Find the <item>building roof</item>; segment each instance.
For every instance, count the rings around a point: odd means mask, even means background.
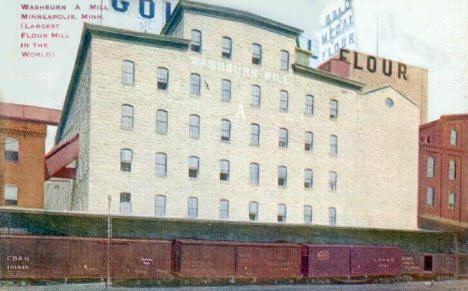
[[[439,119],[428,122],[420,125],[419,128],[421,129],[430,127],[435,125],[441,122],[452,121],[464,120],[468,120],[468,113],[464,113],[466,114],[453,114],[441,115]]]
[[[0,102],[0,118],[27,121],[37,123],[53,125],[58,125],[60,118],[61,110],[42,107],[33,106],[21,104],[8,103]]]
[[[345,78],[341,76],[307,66],[296,63],[292,65],[293,69],[296,73],[300,73],[307,76],[324,81],[329,82],[349,88],[354,89],[360,89],[364,88],[365,84],[361,82]]]
[[[215,5],[184,0],[181,0],[175,8],[173,13],[160,33],[166,35],[172,33],[182,19],[183,17],[184,11],[188,11],[199,14],[236,21],[259,27],[268,30],[281,34],[293,37],[298,37],[303,31],[303,30],[254,14],[249,12]]]

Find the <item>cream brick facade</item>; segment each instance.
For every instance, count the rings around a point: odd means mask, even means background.
[[[107,213],[107,194],[112,196],[111,213],[119,213],[120,192],[131,193],[132,215],[155,216],[155,195],[166,195],[166,217],[187,218],[187,198],[198,197],[198,219],[219,219],[219,199],[229,199],[229,220],[248,221],[249,201],[259,202],[259,222],[276,222],[279,202],[287,205],[287,223],[304,223],[304,205],[311,205],[313,210],[312,224],[328,224],[328,208],[336,207],[336,225],[412,229],[416,229],[416,203],[419,108],[390,86],[371,90],[355,88],[346,81],[314,73],[299,73],[290,67],[288,71],[280,71],[280,50],[288,50],[291,64],[295,63],[296,37],[226,17],[222,18],[186,9],[173,35],[182,35],[184,39],[190,39],[191,29],[202,31],[202,52],[146,44],[93,33],[109,29],[96,27],[89,29],[88,58],[80,66],[84,66],[82,73],[76,75],[80,85],[69,93],[70,114],[62,116],[61,126],[67,134],[58,133],[56,141],[61,142],[73,133],[80,133],[80,152],[74,191],[73,209],[97,213]],[[133,86],[122,85],[122,64],[125,59],[135,62],[135,80]],[[132,131],[121,129],[122,103],[134,106],[134,123]],[[155,132],[156,112],[159,108],[168,111],[168,132],[164,136]],[[120,150],[124,148],[133,149],[132,171],[128,173],[120,171]],[[155,172],[155,157],[157,152],[167,153],[167,177],[158,177]],[[189,138],[189,117],[192,113],[201,117],[200,139]],[[160,90],[156,88],[158,66],[169,69],[169,90]],[[200,158],[199,178],[188,178],[188,158],[193,155]],[[249,184],[249,165],[252,161],[260,164],[260,184],[256,186]],[[221,118],[231,120],[231,141],[227,144],[220,139]],[[201,96],[190,95],[190,73],[198,73],[201,77]],[[232,39],[232,59],[221,58],[221,39],[225,35]],[[231,102],[221,101],[221,79],[230,79],[232,86]],[[262,45],[262,65],[258,66],[251,63],[251,43]],[[219,181],[220,159],[230,160],[230,181]],[[260,124],[260,146],[250,146],[250,123]],[[251,88],[254,84],[261,87],[261,107],[250,106]],[[287,188],[277,186],[277,172],[280,165],[288,166]],[[279,111],[279,90],[289,91],[289,110],[285,113]],[[278,147],[279,128],[288,128],[289,142],[287,149]],[[314,113],[310,116],[304,114],[306,93],[315,96]],[[304,190],[304,171],[307,167],[313,170],[313,189]],[[304,151],[305,131],[314,132],[313,152]],[[337,191],[329,191],[328,178],[329,170],[338,173]],[[338,155],[329,155],[329,139],[332,134],[338,136]],[[338,100],[338,119],[329,120],[330,99]],[[391,109],[385,105],[385,98],[392,98],[394,105]],[[115,30],[114,35],[129,33]],[[89,112],[78,109],[88,106]]]

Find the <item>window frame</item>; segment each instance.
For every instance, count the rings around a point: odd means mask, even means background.
[[[157,194],[159,195],[155,195],[155,217],[165,217],[166,215],[166,213],[167,197],[164,195]],[[162,202],[163,201],[164,202],[162,206],[160,205],[158,205],[158,197],[163,198]],[[159,212],[158,209],[162,209],[162,212]]]
[[[131,173],[132,169],[133,157],[133,150],[129,148],[122,148],[120,151],[120,171],[123,173]],[[125,153],[128,152],[130,156],[129,162],[128,160],[124,160],[124,153]]]
[[[449,190],[448,197],[448,201],[447,199],[448,204],[448,206],[447,204],[449,210],[455,210],[456,208],[456,195],[455,190]]]
[[[288,91],[284,90],[280,90],[280,100],[279,111],[285,113],[287,113],[289,109],[289,95]]]
[[[337,217],[337,212],[335,207],[329,207],[328,210],[328,225],[332,226],[336,225]]]
[[[332,134],[331,136],[330,134],[330,147],[329,151],[330,155],[335,156],[338,154],[338,139],[336,135]]]
[[[249,221],[258,221],[259,219],[259,203],[256,201],[250,201],[248,207],[248,213]],[[256,215],[254,216],[256,217],[252,217],[252,214]],[[252,206],[255,206],[253,210],[253,207]],[[254,210],[256,212],[251,211]]]
[[[166,91],[168,90],[169,82],[169,70],[165,67],[158,67],[157,70],[157,89]],[[164,79],[160,72],[165,72],[165,77]]]
[[[18,185],[14,184],[4,184],[4,194],[3,201],[5,206],[18,205],[18,192],[19,190]],[[14,192],[13,195],[10,194],[10,192]],[[16,196],[14,197],[8,197],[6,196],[11,196]]]
[[[456,129],[456,128],[451,127],[453,128],[450,129],[450,145],[453,146],[457,146],[458,140],[458,133]]]
[[[304,205],[304,223],[307,224],[312,224],[313,214],[313,210],[311,205]],[[306,209],[310,209],[310,215],[305,215],[307,214]],[[306,218],[309,218],[309,220],[306,220]]]
[[[311,168],[308,168],[304,169],[304,189],[307,190],[311,190],[313,187],[313,171]]]
[[[329,171],[329,190],[332,192],[336,192],[337,190],[337,173],[334,171]]]
[[[250,126],[250,144],[248,145],[255,146],[260,146],[260,125],[256,123],[251,123]]]
[[[221,142],[228,143],[231,141],[231,124],[230,120],[226,119],[222,119],[221,122],[221,134],[220,138]]]
[[[435,167],[435,161],[434,157],[430,156],[428,156],[426,160],[426,176],[427,178],[431,178],[434,177]]]
[[[222,45],[221,56],[225,59],[231,59],[232,57],[232,40],[230,37],[224,36],[222,38]],[[225,46],[225,41],[228,41],[229,46]]]
[[[329,116],[330,120],[337,120],[338,116],[338,101],[335,99],[331,99],[330,102],[330,112]]]
[[[282,203],[280,203],[278,204],[277,213],[277,222],[284,223],[286,222],[287,218],[287,208],[286,204]]]
[[[278,166],[278,179],[277,183],[278,187],[285,188],[287,187],[288,177],[287,171],[287,167],[283,165],[279,165],[281,166]]]
[[[288,148],[289,134],[289,133],[287,128],[280,128],[279,131],[279,139],[278,144],[279,148]]]
[[[122,104],[121,111],[121,129],[126,130],[132,130],[134,126],[134,115],[135,113],[134,106],[133,106],[129,104]],[[131,114],[127,114],[129,113],[125,111],[127,110],[125,109],[130,110],[131,108]],[[131,125],[127,126],[128,122]]]
[[[4,160],[8,162],[18,162],[19,160],[19,150],[20,144],[19,146],[19,141],[17,138],[9,137],[8,136],[4,138]]]
[[[230,180],[230,161],[225,159],[221,159],[220,162],[220,177],[219,175],[220,181],[224,181],[226,182]]]
[[[132,208],[131,193],[129,192],[121,192],[120,194],[119,213],[123,215],[128,215],[132,214]],[[123,206],[123,203],[128,203],[128,212],[124,211],[125,207],[121,207]],[[128,201],[123,201],[122,197],[128,197]]]
[[[226,102],[231,102],[232,86],[231,80],[227,79],[222,79],[221,84],[221,101]]]
[[[305,133],[304,150],[307,152],[311,152],[313,151],[314,139],[314,135],[312,131],[306,131]],[[308,138],[309,137],[311,138]]]
[[[289,52],[285,50],[281,50],[280,53],[280,70],[285,71],[289,71],[289,63],[290,61]],[[284,56],[286,56],[286,59],[284,59]]]
[[[225,220],[229,219],[229,200],[225,199],[220,199],[219,206],[219,219],[225,219]],[[223,207],[224,206],[226,207]]]
[[[202,33],[200,30],[196,29],[192,29],[191,32],[190,46],[190,50],[194,52],[201,53],[202,51]],[[198,37],[194,37],[194,33],[198,33]],[[197,38],[199,39],[194,39]]]
[[[260,107],[261,103],[261,87],[258,85],[254,85],[251,85],[251,106]],[[257,95],[257,91],[258,89],[258,93]]]
[[[306,95],[305,96],[305,105],[304,114],[308,116],[312,116],[314,113],[314,96],[309,94],[308,94]]]
[[[450,159],[449,161],[448,174],[449,180],[456,180],[456,161],[454,159]]]
[[[190,76],[190,95],[195,96],[201,96],[201,78],[200,74],[196,73],[191,73]]]
[[[258,163],[252,162],[249,165],[249,183],[252,185],[258,186],[259,185],[260,173],[260,167]]]
[[[199,200],[197,197],[194,197],[192,196],[187,199],[187,217],[193,219],[194,219],[198,218],[199,202],[198,204]],[[192,200],[192,204],[191,202]]]
[[[434,188],[432,187],[427,187],[426,194],[426,204],[427,206],[432,208],[434,205]]]
[[[135,80],[135,64],[133,61],[129,60],[123,60],[122,68],[122,72],[121,81],[122,85],[129,86],[134,86]],[[129,70],[127,71],[126,64],[131,65],[131,70]],[[131,81],[126,79],[125,76],[130,77]]]
[[[157,152],[156,154],[155,167],[156,165],[155,172],[156,170],[156,175],[160,177],[167,177],[167,154],[163,152]],[[164,157],[164,163],[160,163],[161,160],[158,160],[158,157]],[[163,172],[158,171],[163,168]]]
[[[199,139],[200,135],[200,125],[201,119],[199,115],[195,114],[191,114],[189,118],[189,137],[195,139]],[[196,120],[196,124],[191,123],[193,122],[191,121]]]
[[[167,111],[162,109],[158,109],[156,112],[156,133],[159,134],[166,135],[168,131],[168,113]],[[161,115],[162,113],[162,117]]]
[[[188,177],[192,179],[196,179],[199,178],[200,170],[200,160],[198,156],[189,156],[189,164],[188,171],[189,169],[188,176]],[[193,162],[191,161],[196,161],[196,167],[192,167]],[[195,171],[197,172],[194,172]],[[193,175],[194,174],[196,175]]]
[[[259,65],[259,66],[262,65],[262,47],[260,44],[256,43],[252,43],[251,50],[252,48],[252,56],[251,60],[252,64]],[[258,48],[258,51],[255,50]]]

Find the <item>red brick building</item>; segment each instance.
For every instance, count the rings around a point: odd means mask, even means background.
[[[468,113],[458,115],[445,115],[438,120],[427,123],[420,126],[419,189],[418,208],[419,216],[418,223],[421,228],[432,228],[430,224],[441,223],[464,228],[468,228]]]
[[[58,110],[17,104],[5,103],[0,103],[0,206],[12,206],[36,208],[42,208],[44,197],[45,160],[44,156],[45,148],[45,140],[47,132],[47,125],[57,125],[62,111]]]

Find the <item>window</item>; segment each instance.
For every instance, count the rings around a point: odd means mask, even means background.
[[[122,75],[122,84],[127,85],[133,85],[134,83],[134,63],[130,61],[127,60],[123,62]]]
[[[338,101],[336,100],[330,100],[330,116],[329,114],[330,119],[337,119],[338,115]]]
[[[167,22],[171,15],[171,3],[169,2],[165,2],[165,22]]]
[[[279,108],[280,112],[287,112],[288,110],[288,93],[289,92],[282,90],[280,92],[280,106]]]
[[[16,185],[10,185],[6,184],[4,187],[4,204],[7,205],[17,205],[18,203],[18,189]]]
[[[257,221],[258,219],[258,203],[256,202],[250,202],[249,205],[249,220],[252,221]]]
[[[189,126],[189,136],[192,138],[199,138],[200,130],[200,117],[197,115],[190,115]]]
[[[232,50],[232,40],[228,37],[223,37],[222,40],[222,57],[225,58],[229,59],[231,58]]]
[[[194,95],[199,96],[201,95],[200,90],[201,85],[200,84],[201,82],[200,75],[195,73],[191,73],[190,80],[190,94]]]
[[[156,195],[155,198],[155,216],[158,217],[162,217],[166,216],[166,197],[163,195]]]
[[[229,217],[229,201],[224,199],[223,199],[221,200],[220,201],[219,214],[219,218],[222,219],[228,219]]]
[[[286,222],[286,214],[287,208],[285,204],[278,204],[278,208],[277,221],[280,222]]]
[[[287,186],[287,167],[283,166],[279,166],[278,169],[278,186],[285,187]]]
[[[231,125],[230,121],[226,119],[222,119],[221,122],[221,141],[225,142],[229,142],[230,141],[231,131]]]
[[[336,191],[337,187],[337,173],[333,171],[329,172],[329,189],[332,191]]]
[[[311,224],[312,222],[312,207],[308,205],[304,206],[304,223],[307,224]]]
[[[156,175],[161,176],[167,176],[167,155],[164,153],[157,153],[156,156]]]
[[[280,55],[280,69],[286,71],[289,69],[289,53],[287,51],[283,50],[281,50]]]
[[[314,110],[314,97],[311,95],[306,95],[305,98],[305,109],[304,113],[307,115],[312,115]]]
[[[394,105],[394,101],[390,98],[386,98],[385,100],[385,104],[387,107],[392,108]]]
[[[452,190],[449,191],[448,203],[448,207],[450,210],[454,210],[455,208],[455,199],[456,201],[455,192]]]
[[[19,157],[19,143],[17,139],[11,138],[5,138],[4,141],[5,144],[4,149],[4,157],[6,161],[18,161]]]
[[[259,86],[257,85],[252,85],[251,90],[251,105],[256,106],[260,106],[261,100],[261,90]]]
[[[313,147],[313,133],[311,132],[306,132],[305,135],[305,151],[312,151]]]
[[[201,52],[201,32],[198,30],[192,30],[191,33],[191,50],[197,52]]]
[[[123,214],[131,214],[132,212],[131,198],[131,194],[129,193],[120,193],[120,213]]]
[[[230,101],[231,99],[231,81],[229,80],[223,79],[222,82],[221,87],[222,85],[222,91],[221,100],[224,101]]]
[[[313,183],[313,173],[312,169],[305,169],[304,174],[304,188],[307,189],[312,189]]]
[[[134,110],[133,106],[127,104],[123,104],[122,107],[121,127],[123,129],[132,129],[133,127]]]
[[[168,115],[167,111],[163,110],[158,110],[156,114],[156,132],[160,134],[167,134],[168,124]]]
[[[190,218],[197,218],[198,216],[198,198],[193,197],[189,197],[191,198],[188,198],[188,207],[187,216]]]
[[[455,146],[457,145],[457,132],[453,127],[450,132],[450,145]]]
[[[230,170],[230,162],[227,160],[220,160],[220,180],[223,181],[227,181],[229,180]]]
[[[434,189],[432,187],[428,187],[427,190],[427,205],[431,207],[434,205]]]
[[[280,128],[279,133],[279,147],[283,148],[287,148],[288,144],[288,130],[284,128]]]
[[[251,134],[250,139],[250,145],[257,146],[259,145],[260,133],[260,127],[258,124],[252,123],[250,126],[250,130]]]
[[[258,44],[252,44],[252,63],[254,64],[261,65],[262,59],[262,49],[260,45]]]
[[[335,135],[330,135],[330,154],[333,155],[337,155],[337,136]]]
[[[454,160],[450,160],[449,163],[449,179],[451,180],[455,180],[456,176],[456,165]]]
[[[258,185],[259,183],[259,164],[255,163],[250,163],[249,170],[249,180],[250,184],[254,185]]]
[[[121,171],[124,172],[131,172],[132,161],[133,151],[130,149],[122,149],[121,152]]]
[[[427,160],[427,177],[433,177],[434,175],[434,158],[432,157],[428,157]]]
[[[330,207],[328,210],[328,215],[329,217],[328,222],[329,220],[329,225],[336,225],[336,209],[334,207]]]
[[[197,178],[199,174],[199,158],[195,156],[190,156],[189,159],[189,177],[193,178]]]
[[[157,70],[157,88],[163,90],[167,90],[168,86],[168,80],[169,76],[168,69],[161,67],[160,66]]]

